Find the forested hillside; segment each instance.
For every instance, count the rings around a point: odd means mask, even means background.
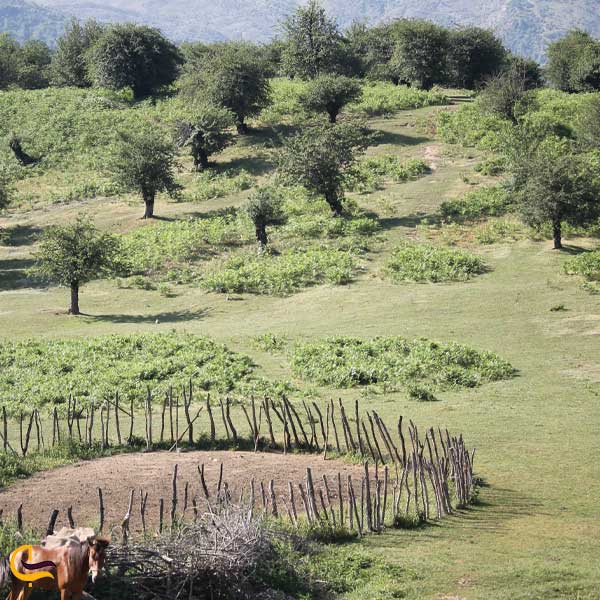
[[[322,3],[337,19],[343,29],[356,20],[365,20],[372,23],[400,17],[426,18],[445,25],[475,25],[493,29],[513,51],[541,60],[548,43],[573,28],[582,28],[597,36],[600,32],[600,14],[596,0],[454,0],[327,0]],[[158,26],[171,38],[177,41],[188,40],[213,40],[225,39],[268,40],[277,34],[277,25],[302,2],[298,0],[222,0],[215,2],[208,0],[175,0],[168,2],[153,0],[107,0],[101,3],[88,0],[39,0],[39,4],[60,11],[66,15],[112,21],[132,20]],[[3,23],[3,30],[28,35],[38,31],[52,35],[55,17],[33,6],[20,9],[21,17],[17,16]],[[2,7],[26,3],[5,0],[0,3]]]

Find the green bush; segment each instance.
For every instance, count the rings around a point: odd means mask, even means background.
[[[440,214],[444,220],[461,221],[473,221],[492,216],[501,216],[505,214],[510,207],[510,200],[507,192],[502,186],[495,186],[493,187],[483,187],[472,191],[459,199],[444,201],[440,208]]]
[[[207,271],[201,282],[203,288],[219,293],[247,293],[282,296],[295,292],[303,288],[323,283],[338,285],[347,284],[351,279],[355,268],[353,256],[348,252],[323,247],[317,248],[296,249],[277,255],[266,253],[261,255],[251,254],[241,254],[230,257],[217,267]]]
[[[430,282],[434,283],[460,281],[466,281],[486,271],[485,263],[478,257],[461,250],[442,248],[427,244],[405,243],[393,250],[392,254],[386,264],[386,272],[393,282]]]
[[[218,214],[199,219],[155,223],[139,228],[124,236],[122,241],[129,273],[150,275],[188,266],[196,260],[211,258],[216,249],[241,244],[252,240],[252,231],[249,221],[236,213]]]
[[[404,86],[396,86],[391,83],[383,82],[378,82],[363,86],[362,100],[348,107],[353,112],[370,117],[385,116],[390,116],[399,111],[419,108],[427,106],[448,104],[448,98],[443,94],[436,91],[424,91]]]
[[[493,353],[479,351],[454,343],[446,345],[424,339],[410,341],[400,337],[379,337],[367,341],[349,337],[336,337],[317,342],[295,344],[292,356],[292,368],[294,373],[305,380],[338,388],[348,388],[373,384],[385,384],[391,387],[404,386],[414,390],[416,385],[436,386],[441,389],[460,387],[474,387],[485,382],[509,378],[514,373],[511,365]]]
[[[0,345],[0,401],[15,411],[25,406],[39,406],[65,403],[70,393],[83,402],[87,400],[100,401],[118,391],[124,400],[133,399],[140,401],[145,397],[148,386],[157,393],[172,385],[178,387],[192,379],[198,389],[226,392],[237,389],[240,384],[250,382],[253,369],[250,358],[232,352],[208,338],[189,334],[156,334],[117,335],[71,339],[33,339],[17,342],[3,341]]]
[[[220,173],[213,170],[205,170],[195,175],[192,183],[182,196],[182,201],[193,202],[200,202],[223,197],[250,189],[255,183],[255,179],[246,170],[230,170]]]
[[[300,124],[306,121],[310,115],[300,100],[307,89],[307,82],[298,79],[280,78],[271,79],[271,105],[264,109],[261,113],[259,118],[264,123],[273,126],[284,123],[289,124]]]
[[[501,174],[505,171],[506,167],[506,160],[500,157],[489,157],[478,163],[475,167],[475,171],[485,176],[497,176]]]
[[[570,275],[577,275],[581,276],[586,280],[592,282],[600,282],[600,250],[585,252],[567,260],[564,265],[565,272]]]
[[[346,177],[345,187],[349,191],[363,193],[371,193],[383,187],[383,182],[387,179],[397,183],[401,183],[421,177],[429,172],[429,166],[421,159],[411,159],[404,161],[399,157],[394,155],[389,155],[378,157],[368,158],[362,161],[350,170]]]

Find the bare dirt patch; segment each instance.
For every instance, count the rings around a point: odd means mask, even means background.
[[[213,451],[195,451],[182,453],[163,452],[127,454],[80,463],[39,473],[0,492],[0,507],[4,512],[4,520],[13,519],[19,505],[23,503],[23,519],[26,527],[45,528],[53,508],[61,510],[57,525],[67,525],[67,508],[71,505],[77,526],[98,525],[98,488],[102,488],[106,513],[106,530],[119,525],[126,512],[130,491],[135,490],[131,529],[138,532],[141,527],[139,508],[141,491],[148,492],[147,521],[155,525],[158,521],[160,498],[164,499],[165,523],[168,523],[171,504],[171,484],[174,467],[178,463],[178,512],[183,510],[185,482],[189,484],[188,516],[192,515],[192,498],[197,497],[200,511],[205,507],[197,466],[204,464],[206,480],[211,496],[215,497],[222,462],[225,481],[236,502],[243,488],[247,500],[251,478],[256,480],[257,505],[262,506],[260,487],[261,480],[267,490],[270,479],[274,480],[277,497],[286,496],[288,481],[293,481],[297,493],[297,484],[305,479],[307,466],[312,468],[315,485],[323,485],[321,476],[326,475],[331,488],[337,489],[337,473],[341,473],[344,483],[349,474],[360,483],[361,468],[336,460],[323,461],[321,456],[292,454]],[[280,503],[281,512],[285,511],[284,504]]]

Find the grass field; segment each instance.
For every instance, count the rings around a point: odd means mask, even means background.
[[[118,288],[113,281],[101,281],[84,286],[81,302],[84,317],[66,316],[67,296],[65,289],[32,287],[23,273],[30,266],[34,233],[46,225],[71,219],[82,209],[94,216],[100,227],[125,232],[140,225],[141,203],[132,199],[100,199],[17,212],[0,220],[0,227],[22,225],[11,246],[0,246],[0,335],[4,338],[91,336],[96,334],[178,330],[207,335],[253,357],[263,377],[293,379],[285,353],[271,353],[258,349],[254,337],[268,332],[296,340],[315,340],[328,335],[425,337],[444,342],[453,341],[497,353],[517,369],[517,377],[468,390],[439,392],[439,402],[410,402],[402,392],[367,397],[384,418],[404,413],[418,424],[445,426],[464,433],[470,445],[477,447],[476,470],[485,482],[475,506],[440,523],[412,531],[393,531],[362,541],[366,553],[395,563],[399,571],[377,571],[377,578],[346,597],[455,600],[546,599],[592,600],[600,597],[600,547],[598,437],[600,418],[600,299],[580,288],[577,280],[563,273],[562,262],[583,247],[597,247],[597,241],[586,239],[567,240],[564,253],[552,252],[550,242],[531,241],[470,247],[490,269],[467,283],[429,284],[393,283],[385,279],[382,270],[394,246],[407,239],[416,239],[419,219],[434,214],[443,200],[458,197],[477,184],[493,181],[474,172],[478,155],[443,144],[414,124],[443,108],[428,108],[398,113],[394,118],[370,122],[384,132],[383,143],[369,150],[370,155],[398,154],[407,158],[424,158],[433,169],[427,177],[401,184],[387,184],[384,190],[354,197],[361,206],[377,213],[382,223],[382,241],[364,260],[362,273],[348,286],[317,286],[288,297],[216,295],[191,286],[176,286],[175,296],[167,299],[155,291]],[[266,174],[263,160],[254,157],[254,144],[262,145],[264,135],[260,131],[218,158],[219,164],[245,168],[260,181]],[[164,218],[178,218],[241,203],[249,192],[195,204],[158,202],[156,213]],[[349,400],[364,392],[354,388],[339,393]],[[318,390],[325,399],[332,390]],[[562,304],[565,310],[550,310]]]

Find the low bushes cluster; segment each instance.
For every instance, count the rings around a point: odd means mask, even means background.
[[[461,250],[444,248],[422,243],[405,243],[394,249],[385,267],[386,274],[395,282],[429,282],[436,283],[445,282],[466,281],[486,271],[486,266],[481,258]]]
[[[370,193],[382,188],[385,180],[390,180],[396,183],[403,183],[423,176],[429,172],[429,167],[422,159],[403,160],[394,154],[385,156],[369,158],[357,164],[346,176],[346,190],[361,193]]]
[[[385,384],[390,388],[407,386],[416,391],[415,384],[436,386],[442,389],[457,387],[474,387],[486,382],[509,378],[513,373],[512,366],[494,353],[478,351],[457,343],[443,344],[424,339],[410,341],[401,337],[382,337],[366,340],[350,337],[335,337],[316,342],[295,344],[292,354],[292,370],[298,376],[309,381],[338,388],[348,388],[373,384]],[[419,399],[429,401],[430,397],[414,391]]]
[[[580,254],[567,260],[564,265],[565,272],[570,275],[579,275],[587,282],[593,284],[595,291],[600,289],[600,250],[596,250]]]
[[[302,249],[298,248],[284,252],[278,255],[269,253],[258,255],[251,253],[238,254],[226,259],[206,272],[201,282],[202,288],[219,293],[247,293],[283,296],[297,291],[303,288],[322,283],[341,285],[351,281],[355,267],[355,260],[350,252],[324,247]]]
[[[440,210],[440,214],[443,219],[447,221],[473,221],[493,216],[502,216],[508,211],[511,205],[508,192],[501,186],[493,186],[491,187],[484,187],[471,191],[461,198],[444,201],[441,205]]]
[[[255,184],[255,180],[246,170],[230,170],[223,172],[219,172],[212,170],[207,170],[195,175],[194,180],[181,197],[182,201],[195,202],[200,202],[223,197],[250,189]]]
[[[12,411],[17,411],[26,406],[42,407],[46,404],[62,404],[71,393],[80,400],[100,400],[119,391],[122,398],[143,401],[149,387],[157,392],[170,386],[180,386],[192,380],[199,389],[228,392],[252,381],[253,365],[249,357],[235,353],[206,337],[189,334],[169,333],[156,334],[115,335],[72,339],[33,339],[17,342],[5,341],[0,344],[0,401]]]
[[[419,108],[429,106],[449,104],[448,98],[440,91],[425,91],[385,82],[378,82],[364,86],[361,100],[349,107],[351,111],[369,117],[390,116],[399,111]]]

